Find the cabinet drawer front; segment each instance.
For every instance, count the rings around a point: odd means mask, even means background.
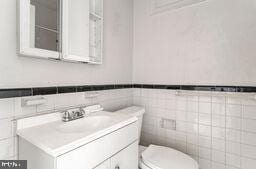
[[[131,124],[113,132],[81,147],[76,149],[57,158],[57,169],[91,169],[112,156],[130,144],[138,139],[138,122],[136,122]]]
[[[102,163],[93,169],[110,169],[110,160],[108,160]]]
[[[111,169],[138,169],[138,142],[136,141],[128,147],[118,153],[111,158]]]

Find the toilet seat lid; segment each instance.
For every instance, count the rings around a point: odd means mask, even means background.
[[[181,152],[170,148],[159,146],[154,145],[150,145],[142,154],[142,159],[144,164],[153,169],[198,169],[199,167],[197,163],[197,162],[187,155]]]

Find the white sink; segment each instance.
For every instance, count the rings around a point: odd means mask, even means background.
[[[57,157],[78,147],[86,144],[92,141],[102,137],[127,125],[133,123],[137,121],[137,117],[132,117],[120,114],[103,111],[99,111],[91,114],[87,117],[72,121],[68,122],[63,122],[61,119],[63,115],[59,112],[37,116],[21,119],[17,121],[17,132],[18,136],[26,140],[50,154]]]
[[[103,127],[111,122],[111,118],[109,116],[105,116],[104,115],[100,116],[94,116],[86,117],[82,119],[76,120],[69,122],[65,122],[67,123],[63,124],[56,128],[59,132],[68,133],[80,133],[92,131],[96,130]]]

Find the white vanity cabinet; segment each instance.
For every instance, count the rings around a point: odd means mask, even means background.
[[[45,152],[26,141],[21,138],[19,140],[19,159],[24,160],[28,160],[28,169],[94,169],[92,168],[100,169],[138,169],[138,121],[132,123],[101,137],[86,144],[78,147],[70,151],[64,153],[57,156],[53,156]]]
[[[110,169],[110,160],[106,160],[106,161],[95,167],[94,169]]]
[[[19,22],[18,26],[19,34],[19,47],[18,51],[20,55],[51,59],[62,60],[66,61],[87,63],[94,64],[102,64],[103,20],[103,0],[17,0],[19,8]]]
[[[133,169],[138,168],[138,143],[136,142],[134,143],[125,149],[121,151],[114,156],[110,159],[110,169]]]
[[[137,169],[138,165],[138,156],[135,156],[135,154],[138,154],[138,144],[139,143],[135,142],[134,143],[130,145],[126,148],[122,150],[113,156],[108,160],[100,164],[99,166],[95,167],[95,169]]]

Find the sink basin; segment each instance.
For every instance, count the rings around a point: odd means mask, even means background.
[[[111,122],[111,118],[108,116],[90,116],[92,117],[87,117],[77,120],[76,120],[69,122],[63,124],[58,127],[57,126],[57,130],[60,132],[67,133],[80,133],[92,131],[103,127]]]

